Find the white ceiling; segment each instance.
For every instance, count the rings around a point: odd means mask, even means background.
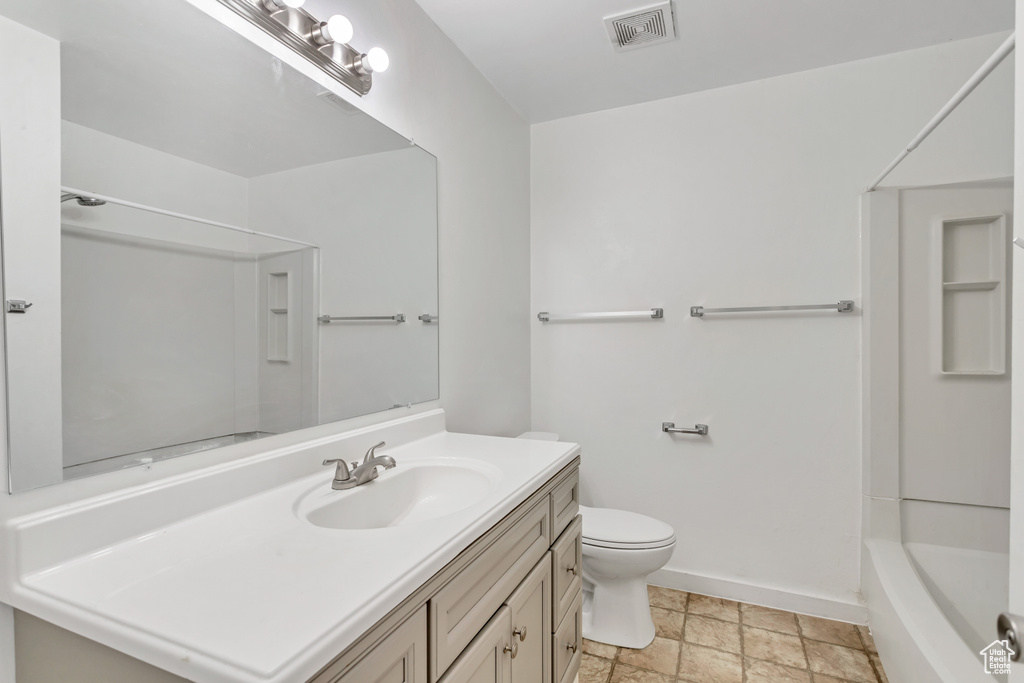
[[[0,13],[61,41],[61,75],[62,119],[246,178],[298,167],[409,147],[407,140],[353,107],[343,108],[323,98],[316,83],[288,67],[184,1],[94,0],[0,0]]]
[[[533,123],[684,94],[1012,29],[1014,1],[1004,0],[673,0],[677,40],[623,52],[614,51],[604,26],[603,17],[649,6],[652,0],[416,0],[517,111]]]

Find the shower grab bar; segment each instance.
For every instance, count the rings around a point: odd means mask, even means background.
[[[402,323],[406,321],[405,314],[400,313],[389,316],[335,316],[322,315],[316,319],[322,324],[328,324],[335,321],[349,322],[366,321],[392,321]]]
[[[270,238],[304,246],[317,248],[317,245],[299,240],[272,234],[257,231],[226,223],[211,220],[158,208],[109,196],[62,186],[61,192],[76,195],[83,195],[91,199],[97,199],[107,203],[140,210],[169,217],[226,229],[260,237]]]
[[[665,316],[662,308],[651,308],[653,309],[642,311],[599,312],[585,313],[557,313],[541,312],[536,316],[540,322],[584,320],[624,319],[641,318],[661,319]]]
[[[690,308],[690,316],[695,317],[703,317],[705,313],[763,312],[805,310],[835,310],[840,313],[848,313],[854,311],[854,302],[850,300],[842,300],[834,304],[825,304],[778,306],[735,307],[727,308],[705,308],[701,306],[694,306]]]
[[[704,424],[697,424],[692,428],[676,428],[674,422],[662,422],[662,431],[668,433],[673,433],[694,434],[702,436],[708,435],[709,431],[708,425]]]

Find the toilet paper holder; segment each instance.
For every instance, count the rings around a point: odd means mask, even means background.
[[[702,436],[708,435],[709,431],[708,425],[704,424],[697,424],[692,428],[676,428],[674,422],[662,422],[662,431],[668,433],[673,433],[696,434]]]

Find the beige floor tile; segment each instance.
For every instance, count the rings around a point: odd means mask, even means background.
[[[683,683],[742,683],[743,676],[742,663],[739,655],[719,651],[684,642],[681,647],[678,678]]]
[[[651,611],[656,630],[656,636],[677,640],[681,639],[685,615],[684,613],[652,606]]]
[[[612,661],[596,657],[583,653],[581,658],[581,662],[579,672],[579,683],[607,683],[612,669]]]
[[[872,636],[867,626],[861,625],[857,627],[865,646],[865,650],[868,652],[877,654],[877,649]]]
[[[811,640],[804,640],[810,671],[860,683],[876,683],[875,675],[866,653],[837,645]]]
[[[679,641],[656,637],[652,643],[642,650],[638,650],[626,648],[621,648],[618,657],[618,661],[634,667],[660,672],[672,676],[676,673],[680,645]]]
[[[617,655],[618,651],[617,647],[585,639],[583,640],[583,649],[584,653],[603,658],[613,660]]]
[[[685,611],[689,594],[685,592],[656,586],[648,585],[649,602],[653,606],[679,611]]]
[[[634,667],[621,663],[616,665],[611,678],[611,683],[673,683],[673,677],[662,674]]]
[[[747,626],[742,627],[744,652],[746,656],[800,669],[807,669],[807,663],[801,641],[799,637]]]
[[[868,655],[873,665],[875,666],[880,683],[888,683],[888,680],[883,668],[879,657],[877,653]]]
[[[686,619],[684,639],[690,643],[722,650],[738,654],[742,652],[739,628],[737,624],[689,614]]]
[[[792,635],[798,635],[796,615],[792,613],[770,608],[740,603],[742,623],[749,626],[786,633]]]
[[[856,649],[864,649],[856,625],[804,615],[797,615],[803,637],[845,646]]]
[[[739,603],[733,601],[696,594],[691,594],[687,609],[687,613],[739,623]]]
[[[745,669],[746,683],[811,683],[811,674],[807,671],[783,666],[760,660],[746,659],[744,663]]]
[[[813,683],[848,683],[850,682],[821,674],[813,673],[812,678]],[[581,683],[583,683],[581,679]]]

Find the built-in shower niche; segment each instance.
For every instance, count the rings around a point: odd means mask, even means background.
[[[1007,295],[1006,270],[1006,217],[1002,215],[939,220],[935,229],[934,270],[938,276],[934,290],[932,318],[933,363],[939,373],[950,375],[1003,375],[1006,371]]]

